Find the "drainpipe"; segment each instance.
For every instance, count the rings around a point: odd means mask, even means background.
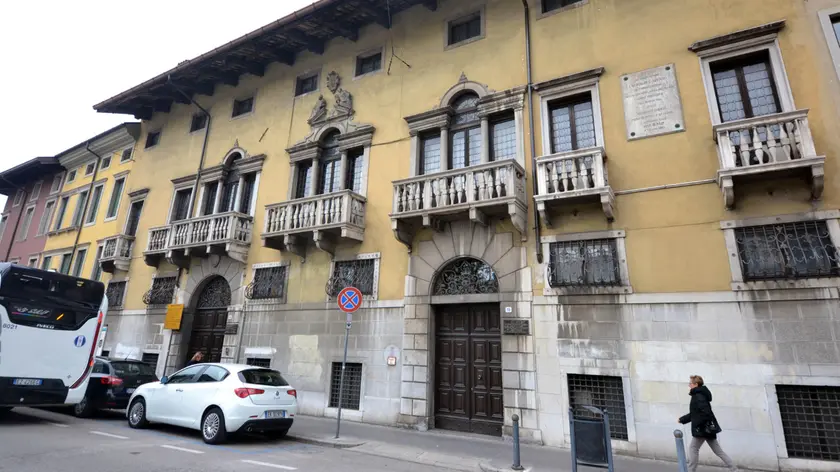
[[[211,123],[211,116],[209,112],[195,101],[192,97],[187,94],[181,89],[171,80],[171,76],[167,76],[167,83],[179,93],[189,100],[192,104],[198,108],[207,119],[200,158],[200,160],[196,175],[196,180],[193,188],[190,202],[189,217],[192,218],[195,208],[199,184],[205,161],[208,140]]]
[[[26,207],[27,197],[27,193],[25,189],[13,183],[4,177],[1,178],[10,185],[18,190],[23,190],[23,198],[21,202],[20,210],[16,219],[15,223],[7,251],[3,260],[8,261],[12,249],[14,245],[16,235],[19,225],[21,219],[24,213]],[[2,236],[0,233],[0,239]],[[14,196],[11,198],[14,199]]]
[[[94,171],[91,178],[91,182],[88,187],[88,194],[86,200],[85,200],[81,209],[81,221],[76,231],[76,235],[73,246],[71,251],[70,260],[68,271],[72,272],[73,262],[76,254],[76,250],[80,239],[82,229],[85,223],[85,218],[89,203],[92,197],[93,189],[101,163],[102,157],[89,147],[91,141],[87,141],[85,145],[86,150],[97,158],[95,165]]]
[[[528,0],[522,0],[524,10],[525,30],[525,49],[526,63],[527,85],[527,93],[529,117],[530,152],[532,161],[531,166],[533,195],[538,195],[537,169],[534,127],[533,94],[531,51],[530,12]],[[535,203],[532,200],[531,204],[534,209],[536,257],[539,264],[543,263],[543,255],[541,241],[541,225],[540,216]]]

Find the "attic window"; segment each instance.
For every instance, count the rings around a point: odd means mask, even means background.
[[[252,95],[251,97],[245,98],[241,100],[234,100],[233,104],[232,117],[236,117],[244,115],[253,111],[254,99]]]
[[[319,74],[314,74],[307,76],[302,76],[297,78],[296,85],[295,96],[299,96],[316,91],[318,88],[318,84]]]

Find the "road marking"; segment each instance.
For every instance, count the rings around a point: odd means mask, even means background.
[[[113,434],[99,431],[90,431],[91,435],[92,434],[113,438],[120,439],[130,439],[127,437]]]
[[[176,450],[189,453],[196,454],[202,454],[205,452],[176,446],[168,445],[161,445],[162,448],[168,448],[166,449]]]
[[[69,425],[58,423],[47,423],[49,424],[56,427],[67,428],[69,427]]]
[[[251,460],[242,460],[242,462],[250,464],[285,470],[297,470],[297,468],[264,462]]]

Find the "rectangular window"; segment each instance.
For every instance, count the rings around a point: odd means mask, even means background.
[[[362,189],[362,176],[364,151],[361,147],[348,151],[348,166],[345,185],[347,189],[360,194]]]
[[[103,158],[101,162],[100,170],[104,170],[109,168],[111,163],[112,158],[113,157],[110,156]]]
[[[339,190],[341,180],[340,169],[340,158],[333,158],[329,159],[319,159],[320,167],[319,177],[318,194],[323,194],[335,192]]]
[[[362,363],[346,363],[344,374],[343,391],[340,396],[340,389],[342,366],[342,362],[332,362],[329,408],[338,408],[339,398],[341,398],[341,405],[343,409],[355,410],[359,410],[360,406],[360,400],[362,376]]]
[[[456,169],[480,164],[482,140],[480,127],[476,127],[468,129],[454,130],[450,134],[450,160],[450,169]]]
[[[223,184],[222,192],[219,211],[221,213],[232,211],[234,210],[236,197],[239,185],[239,179],[237,175],[233,175],[228,181]]]
[[[74,170],[69,171],[67,175],[67,182],[70,183],[74,181],[76,177],[77,172],[74,168]]]
[[[42,181],[37,181],[33,187],[33,188],[32,192],[30,196],[30,201],[36,201],[40,195],[42,187]]]
[[[481,12],[477,12],[449,23],[448,29],[449,33],[448,42],[450,46],[470,39],[480,37],[482,33],[481,28],[482,30]]]
[[[380,70],[382,66],[382,54],[381,51],[365,56],[357,56],[356,61],[356,76],[359,76]]]
[[[328,282],[329,286],[329,296],[336,297],[342,289],[351,286],[358,288],[364,295],[373,295],[375,287],[376,259],[358,259],[346,261],[335,261],[332,276]]]
[[[72,219],[72,226],[76,227],[81,225],[83,220],[83,216],[84,208],[86,204],[88,196],[88,191],[86,190],[79,193],[76,204]]]
[[[145,143],[145,148],[147,149],[155,146],[159,144],[161,132],[159,131],[151,131],[147,133],[147,137]]]
[[[16,191],[13,202],[13,206],[19,206],[22,202],[24,198],[24,191],[20,189]]]
[[[306,76],[298,77],[296,81],[296,85],[295,94],[297,96],[303,95],[317,90],[318,86],[319,74],[314,74]]]
[[[517,148],[515,119],[512,113],[506,113],[495,117],[491,120],[490,133],[491,150],[490,155],[491,161],[498,161],[516,158]]]
[[[106,215],[106,219],[116,218],[118,211],[120,202],[124,187],[125,182],[125,178],[120,178],[115,181]]]
[[[215,209],[215,203],[217,195],[218,189],[218,182],[211,182],[206,184],[204,190],[201,214],[204,216],[213,214]]]
[[[62,255],[59,271],[63,274],[68,274],[70,273],[72,258],[72,253]]]
[[[31,206],[26,209],[19,229],[18,236],[18,241],[23,241],[27,239],[32,220],[34,214],[35,208],[34,206]]]
[[[109,308],[115,308],[122,307],[123,305],[127,282],[125,281],[116,282],[112,281],[108,283],[106,293]]]
[[[42,261],[41,268],[43,270],[48,270],[51,268],[51,264],[52,258],[51,256],[45,256]]]
[[[91,163],[87,164],[85,168],[85,176],[93,175],[96,165],[95,161]]]
[[[568,241],[551,243],[549,247],[549,285],[553,287],[584,286],[616,286],[621,285],[620,269],[616,239],[594,239],[581,241]]]
[[[75,263],[72,275],[76,277],[80,277],[81,276],[85,261],[87,252],[87,249],[81,249],[77,251]]]
[[[85,221],[85,224],[93,224],[96,220],[100,203],[104,188],[104,185],[99,185],[94,188],[92,197]]]
[[[192,115],[190,127],[190,132],[194,132],[205,128],[207,123],[207,116],[203,113],[196,113]]]
[[[836,276],[840,275],[840,269],[836,247],[832,242],[826,221],[803,222],[736,228],[735,235],[744,281],[806,278]]]
[[[54,213],[55,207],[55,200],[46,202],[39,224],[38,228],[37,235],[40,236],[47,232],[49,224],[52,219]]]
[[[609,412],[610,434],[611,439],[628,440],[628,435],[623,384],[622,378],[615,376],[582,375],[577,374],[568,374],[569,403],[576,418],[596,418],[595,414],[581,407],[586,406],[593,406]]]
[[[58,230],[61,229],[63,221],[69,202],[69,195],[61,198],[58,209],[54,226],[54,230]]]
[[[170,221],[172,222],[184,220],[188,218],[190,209],[189,210],[191,194],[191,189],[183,189],[176,191]]]
[[[788,457],[828,461],[840,461],[840,387],[832,386],[776,385],[776,390]]]
[[[38,257],[30,257],[28,261],[28,267],[32,267],[33,268],[37,267],[38,259]]]
[[[159,353],[152,353],[144,352],[142,355],[141,361],[146,364],[154,366],[156,366],[158,362],[159,357]]]
[[[240,204],[238,211],[243,214],[250,215],[254,189],[255,189],[256,173],[245,174],[243,181],[243,187],[241,191]]]
[[[139,225],[139,221],[142,211],[144,204],[144,200],[139,200],[131,203],[128,216],[126,222],[125,234],[129,236],[136,236],[137,230]]]
[[[172,301],[176,287],[177,277],[158,277],[153,279],[152,287],[146,294],[144,297],[143,302],[148,305],[164,305],[172,303]]]
[[[132,148],[128,148],[124,149],[121,155],[120,162],[121,164],[130,160],[132,156]],[[160,132],[157,132],[156,145],[158,140],[159,142]]]
[[[50,192],[50,194],[57,193],[61,188],[61,183],[63,180],[63,176],[62,174],[58,174],[53,177],[53,181],[51,185]]]
[[[100,263],[101,255],[102,257],[103,247],[99,246],[97,250],[92,273],[91,278],[93,280],[99,281],[101,277],[102,271]]]
[[[549,108],[551,132],[551,143],[552,153],[566,152],[596,146],[596,137],[592,99],[589,93],[549,103]]]
[[[297,163],[298,169],[297,181],[295,191],[295,198],[304,198],[310,194],[312,175],[312,161],[305,161]]]
[[[441,143],[440,134],[428,134],[421,137],[421,159],[420,168],[421,174],[425,175],[435,173],[441,171],[441,149],[440,147]]]
[[[271,359],[265,358],[260,358],[250,357],[246,359],[246,364],[250,366],[266,368],[271,368]]]
[[[285,294],[287,271],[287,266],[274,266],[276,267],[258,268],[254,270],[254,278],[252,282],[246,290],[247,297],[254,300],[263,299],[272,299],[283,298]]]
[[[779,102],[778,93],[773,78],[769,55],[767,51],[716,62],[711,64],[711,70],[717,102],[722,121],[727,122],[771,114],[779,113],[781,109]]]
[[[543,13],[549,12],[565,7],[578,3],[582,2],[584,0],[542,0],[542,7]]]
[[[232,113],[232,117],[237,117],[249,113],[253,110],[254,101],[254,97],[250,97],[239,100],[234,100],[233,104]]]

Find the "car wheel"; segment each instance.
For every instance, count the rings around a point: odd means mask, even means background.
[[[73,408],[73,413],[76,417],[83,418],[87,418],[93,415],[95,409],[94,406],[86,394]]]
[[[202,419],[201,425],[201,429],[204,442],[208,444],[218,444],[223,443],[226,439],[226,430],[223,412],[219,408],[215,407],[207,411]]]
[[[148,422],[146,418],[146,405],[143,398],[138,398],[129,406],[128,422],[130,427],[136,429],[141,429],[148,426]]]

